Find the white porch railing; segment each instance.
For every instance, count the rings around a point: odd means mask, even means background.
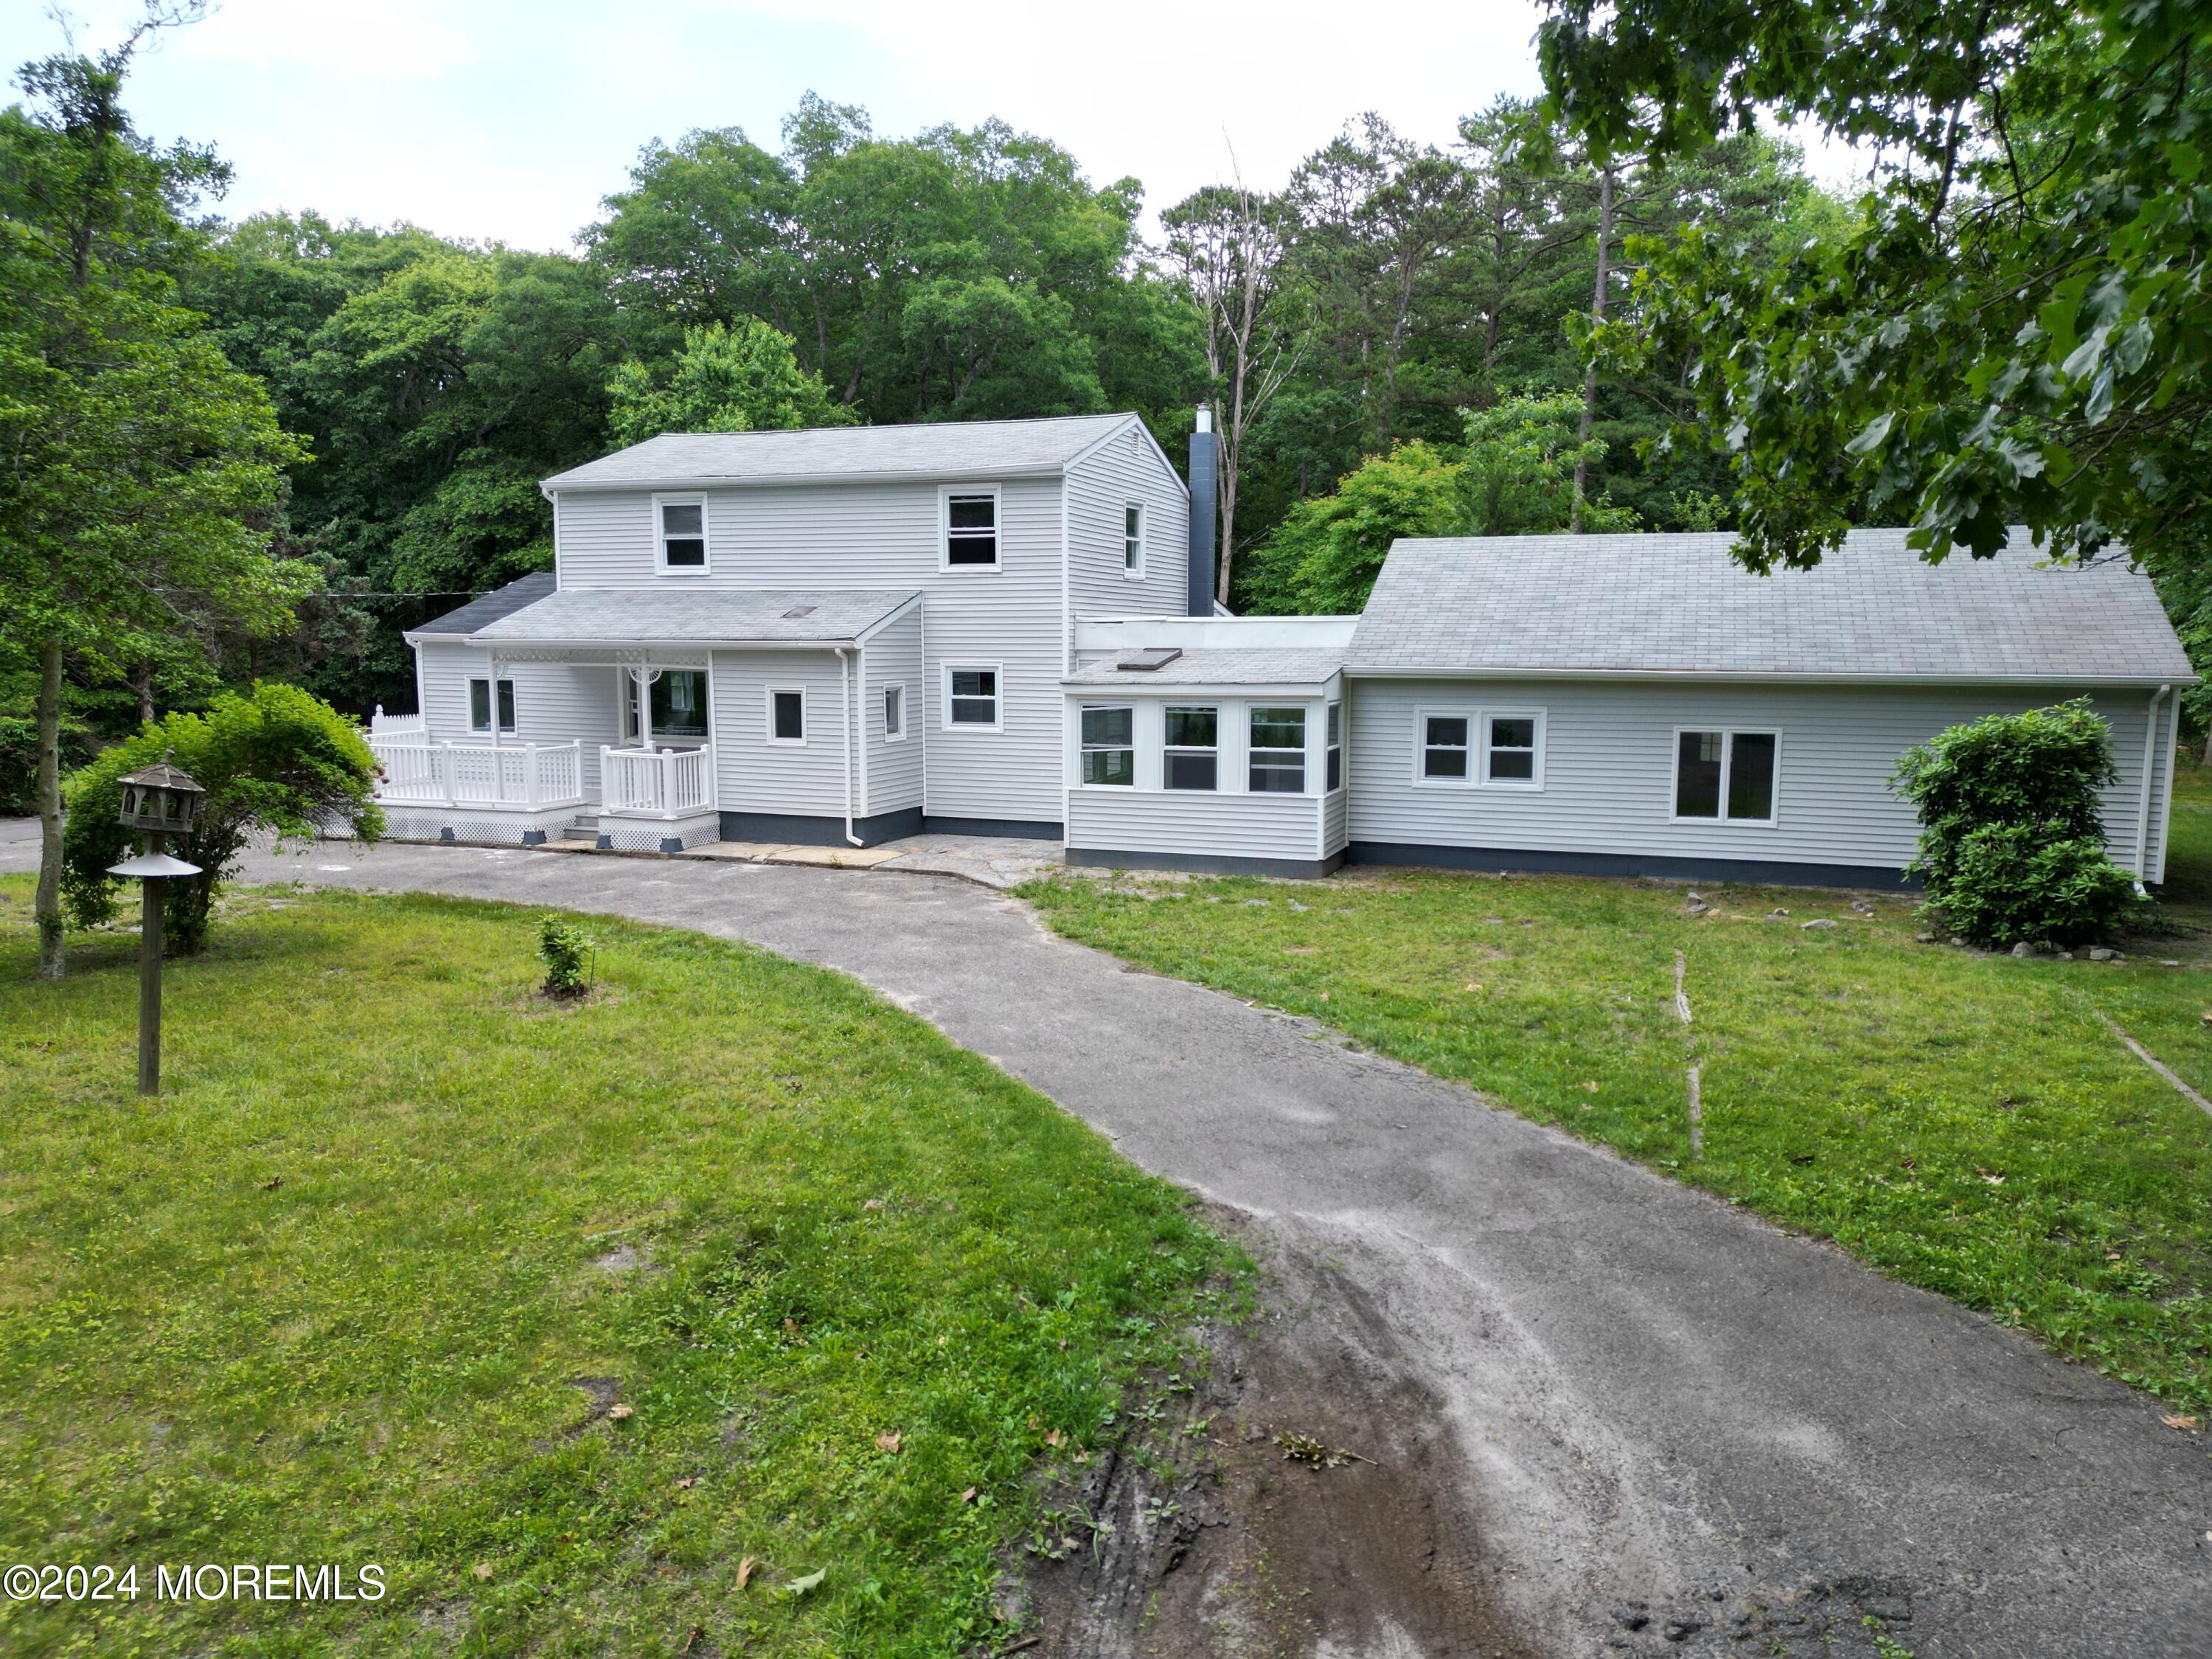
[[[368,741],[383,772],[374,796],[381,803],[505,807],[523,810],[562,808],[584,804],[581,739],[563,744],[464,743],[431,740],[418,734],[372,732]]]
[[[713,810],[714,800],[714,750],[710,744],[694,749],[647,750],[601,747],[602,811],[608,813],[672,819]]]

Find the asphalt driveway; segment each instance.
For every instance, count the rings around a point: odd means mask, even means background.
[[[1313,1026],[1121,963],[1048,934],[1020,902],[943,877],[446,848],[389,846],[365,854],[326,845],[245,872],[337,886],[422,890],[618,914],[740,939],[849,972],[1096,1124],[1137,1163],[1251,1216],[1356,1286],[1397,1354],[1453,1420],[1481,1488],[1474,1499],[1508,1598],[1540,1650],[1683,1650],[1663,1638],[1667,1615],[1703,1618],[1691,1650],[1723,1636],[1723,1609],[1807,1591],[1878,1600],[1917,1658],[2212,1656],[2212,1462],[2203,1439],[2163,1426],[2156,1406],[1940,1299],[1884,1281],[1828,1248],[1796,1238],[1406,1067],[1345,1050]],[[1661,1615],[1632,1636],[1613,1611],[1634,1600]],[[26,868],[27,848],[4,846],[0,868]]]

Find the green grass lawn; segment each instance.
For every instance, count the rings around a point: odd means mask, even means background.
[[[1681,886],[1593,878],[1352,871],[1319,884],[1054,878],[1024,890],[1061,933],[1148,967],[1329,1023],[1376,1050],[1480,1088],[1495,1103],[1607,1146],[1798,1230],[1835,1240],[1881,1270],[2020,1325],[2056,1350],[2191,1408],[2212,1407],[2212,1121],[2131,1056],[2097,1017],[2101,1009],[2205,1092],[2212,1094],[2212,981],[2202,967],[2203,936],[2148,940],[2124,963],[2014,960],[1913,941],[1921,927],[1909,895],[1873,895],[1870,919],[1835,892],[1697,884],[1712,911],[1692,916]],[[2191,769],[2176,801],[2174,898],[2185,922],[2212,901],[2212,782]],[[1701,1067],[1704,1149],[1692,1155],[1686,1069]],[[1683,954],[1694,1022],[1686,1030],[1673,1007],[1675,952]]]
[[[1025,1519],[1040,1460],[1098,1455],[1122,1391],[1148,1367],[1182,1362],[1177,1334],[1220,1293],[1223,1251],[1170,1188],[1135,1171],[1085,1126],[841,976],[698,936],[597,921],[599,993],[581,1007],[538,1000],[532,915],[481,903],[343,896],[240,901],[203,959],[170,965],[167,1094],[149,1104],[134,1094],[135,941],[114,934],[77,942],[67,982],[33,984],[28,884],[0,882],[0,1561],[137,1565],[139,1599],[87,1607],[0,1601],[0,1652],[26,1653],[945,1654],[986,1632],[1000,1550]],[[154,1567],[210,1562],[380,1565],[388,1594],[351,1607],[155,1604]]]

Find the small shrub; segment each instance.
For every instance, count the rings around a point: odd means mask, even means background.
[[[588,966],[595,950],[594,942],[574,921],[550,912],[539,919],[538,951],[547,969],[543,991],[547,996],[562,1000],[581,997],[589,988]]]
[[[1949,729],[1900,757],[1891,785],[1917,808],[1923,831],[1909,873],[1918,878],[1948,927],[1978,944],[2004,947],[2027,941],[2071,945],[2103,938],[2146,910],[2132,875],[2112,862],[2105,848],[2100,790],[2117,780],[2108,725],[2083,699],[2016,714],[1995,714]]]

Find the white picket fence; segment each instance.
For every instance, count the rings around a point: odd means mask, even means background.
[[[497,806],[533,810],[581,805],[584,799],[581,739],[563,744],[461,743],[422,737],[416,732],[390,733],[373,729],[368,742],[383,773],[375,792],[379,802],[402,805]]]
[[[714,754],[711,744],[694,749],[649,750],[601,747],[602,811],[610,813],[674,819],[713,810],[714,800]]]

